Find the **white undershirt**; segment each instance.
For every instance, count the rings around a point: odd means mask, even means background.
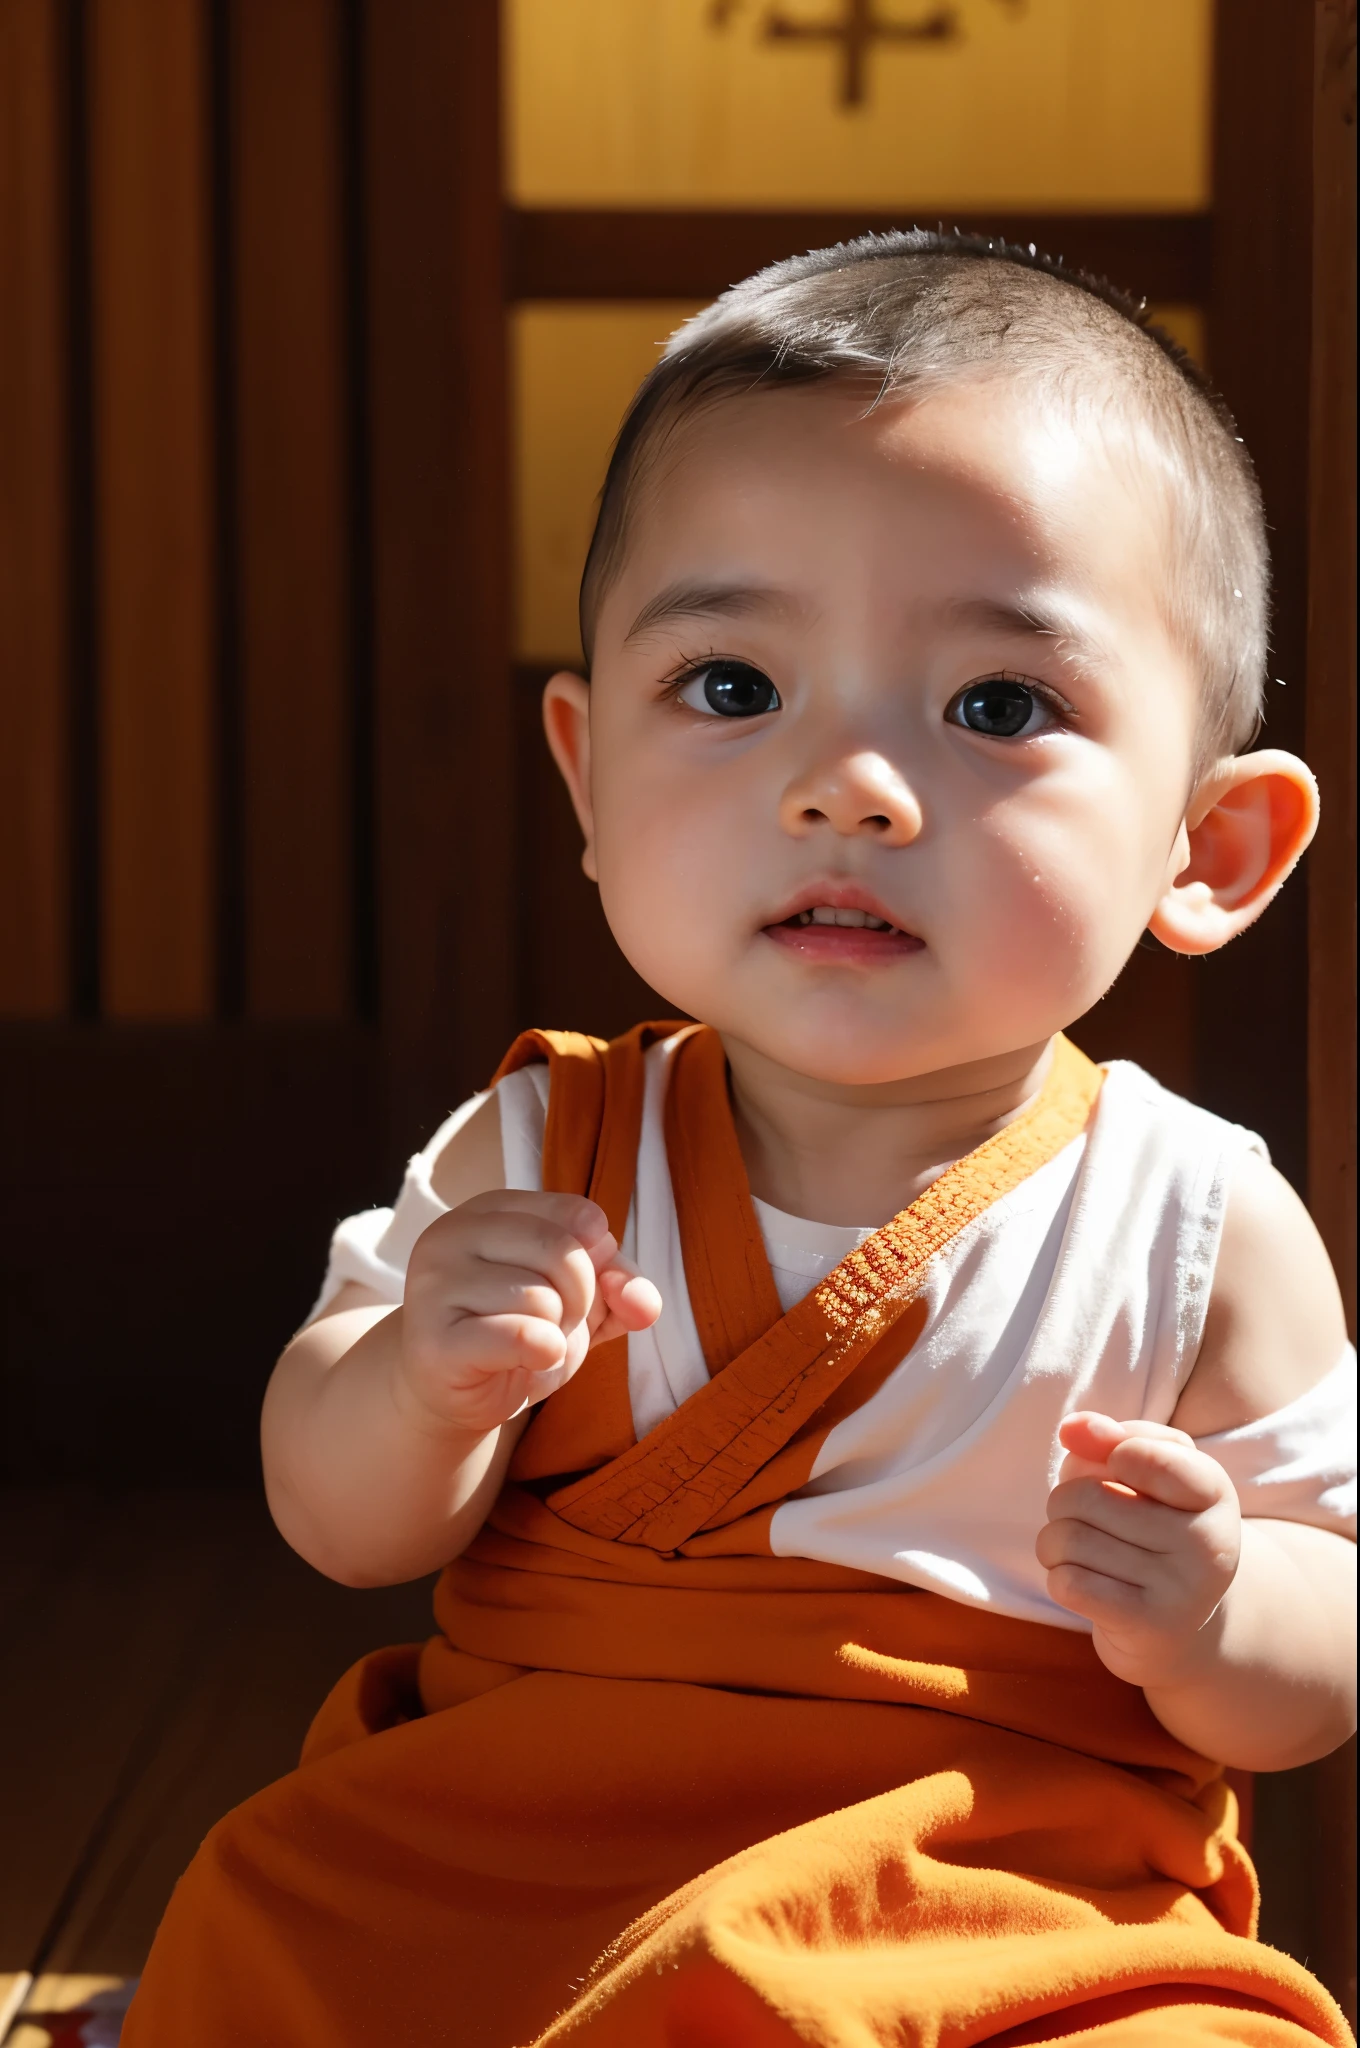
[[[753,1203],[781,1306],[787,1312],[847,1256],[874,1233],[874,1226],[837,1226],[814,1222],[784,1212],[752,1196]]]

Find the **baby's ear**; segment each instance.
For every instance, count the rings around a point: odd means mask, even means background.
[[[589,685],[579,676],[563,670],[551,677],[545,686],[542,710],[547,743],[566,785],[584,837],[582,866],[589,879],[597,880],[593,840],[593,810],[590,785],[590,762]]]
[[[1272,899],[1312,839],[1318,820],[1318,791],[1310,769],[1295,756],[1276,750],[1264,750],[1220,762],[1196,788],[1177,843],[1184,860],[1149,922],[1149,931],[1169,949],[1184,954],[1203,954],[1216,950],[1248,927]]]

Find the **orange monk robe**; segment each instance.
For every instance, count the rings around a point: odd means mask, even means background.
[[[1220,1771],[1162,1730],[1140,1692],[1109,1675],[1084,1634],[996,1616],[874,1575],[770,1553],[773,1509],[806,1481],[826,1431],[884,1379],[922,1327],[915,1289],[931,1253],[1083,1128],[1100,1074],[1065,1043],[1035,1108],[955,1167],[791,1311],[781,1316],[736,1144],[719,1041],[697,1028],[676,1053],[666,1124],[684,1263],[711,1380],[638,1444],[630,1421],[625,1342],[603,1346],[532,1421],[486,1528],[439,1582],[433,1640],[371,1656],[347,1675],[319,1713],[298,1771],[230,1815],[210,1836],[173,1898],[125,2032],[125,2048],[434,2048],[558,2042],[582,2048],[859,2048],[1089,2040],[1115,2048],[1350,2041],[1341,2012],[1305,1970],[1254,1941],[1256,1886]],[[506,1066],[546,1054],[552,1065],[544,1186],[590,1192],[622,1235],[641,1124],[642,1054],[655,1026],[610,1045],[540,1033],[519,1041]]]

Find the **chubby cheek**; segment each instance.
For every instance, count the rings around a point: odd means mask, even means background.
[[[1136,944],[1156,896],[1157,861],[1144,841],[1143,819],[1129,814],[1119,791],[1111,789],[1103,806],[1090,803],[1002,807],[960,845],[957,878],[970,937],[955,959],[969,981],[971,1002],[1005,1001],[1013,1013],[1030,1012],[1038,1028],[1049,1031],[1078,1017],[1104,994]]]
[[[596,795],[596,857],[601,903],[614,936],[635,970],[671,1003],[694,1014],[703,1011],[712,983],[729,970],[749,936],[756,858],[753,808],[714,790],[711,778],[691,778],[673,769],[667,773],[609,777]]]

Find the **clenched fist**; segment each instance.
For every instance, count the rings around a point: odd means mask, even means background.
[[[394,1392],[407,1417],[425,1426],[488,1432],[572,1375],[593,1344],[652,1324],[662,1309],[657,1289],[620,1256],[602,1209],[582,1196],[500,1190],[478,1195],[440,1218],[423,1233],[414,1247],[408,1267]]]
[[[1179,1429],[1146,1421],[1120,1422],[1092,1412],[1068,1416],[1059,1432],[1067,1455],[1047,1504],[1048,1520],[1036,1543],[1036,1554],[1047,1573],[1050,1598],[1092,1622],[1096,1652],[1114,1675],[1145,1688],[1175,1684],[1195,1651],[1197,1639],[1220,1605],[1237,1571],[1241,1547],[1241,1515],[1234,1487],[1224,1470]]]

